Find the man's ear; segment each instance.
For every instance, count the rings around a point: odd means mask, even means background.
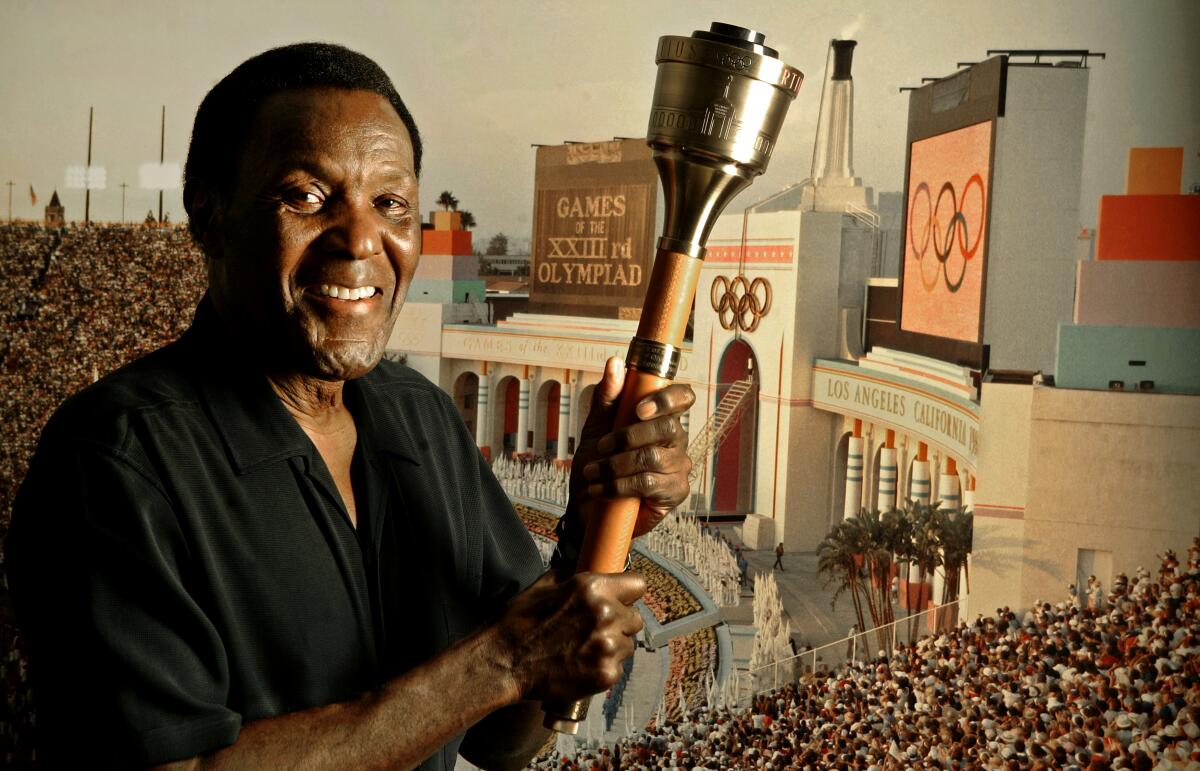
[[[221,196],[202,184],[193,195],[189,216],[193,229],[206,255],[213,260],[219,259],[223,256],[221,235],[223,224],[223,209]]]

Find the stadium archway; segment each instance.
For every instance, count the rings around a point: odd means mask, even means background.
[[[592,384],[585,387],[581,390],[579,398],[577,402],[574,406],[576,417],[576,429],[574,437],[574,447],[569,448],[572,455],[577,451],[579,442],[582,437],[584,427],[586,423],[587,417],[590,411],[596,385]]]
[[[534,456],[548,456],[552,458],[556,455],[561,387],[559,381],[549,380],[541,384],[537,393],[534,415],[538,418],[533,430],[533,441],[531,449]]]
[[[464,372],[457,377],[454,383],[452,396],[454,404],[472,436],[475,436],[477,418],[479,376],[473,372]]]
[[[871,468],[870,485],[868,496],[864,502],[864,506],[871,510],[878,509],[879,503],[880,475],[882,460],[882,453],[885,445],[881,442],[873,454],[873,458]]]
[[[518,422],[519,398],[520,383],[515,376],[505,376],[497,383],[492,401],[491,447],[495,453],[502,453],[509,457],[516,449],[516,437]]]
[[[743,516],[753,511],[755,488],[758,386],[757,379],[758,367],[754,353],[748,343],[739,338],[732,341],[722,354],[718,371],[714,410],[735,381],[753,378],[753,382],[742,406],[720,446],[716,448],[711,514],[723,517]]]
[[[834,484],[829,519],[828,531],[830,531],[844,520],[847,469],[849,456],[849,441],[852,433],[847,431],[843,433],[837,443],[834,459]]]

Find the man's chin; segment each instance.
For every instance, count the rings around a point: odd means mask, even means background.
[[[323,346],[312,348],[311,355],[312,375],[326,381],[342,381],[356,379],[369,373],[381,360],[383,352],[381,347],[362,342],[344,343],[338,342],[334,343],[326,342]]]

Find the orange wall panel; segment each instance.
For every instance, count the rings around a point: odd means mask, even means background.
[[[1200,196],[1186,195],[1137,195],[1133,196],[1101,196],[1096,259],[1101,260],[1200,260]]]
[[[1153,148],[1131,148],[1129,152],[1126,191],[1126,195],[1179,195],[1181,191],[1183,147],[1155,147]]]
[[[472,255],[472,235],[470,231],[458,231],[425,229],[422,234],[422,254],[451,255]]]

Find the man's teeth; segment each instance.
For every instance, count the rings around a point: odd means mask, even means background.
[[[320,285],[316,291],[320,295],[343,300],[357,300],[372,297],[376,292],[375,287],[371,286],[352,288],[339,285]]]

